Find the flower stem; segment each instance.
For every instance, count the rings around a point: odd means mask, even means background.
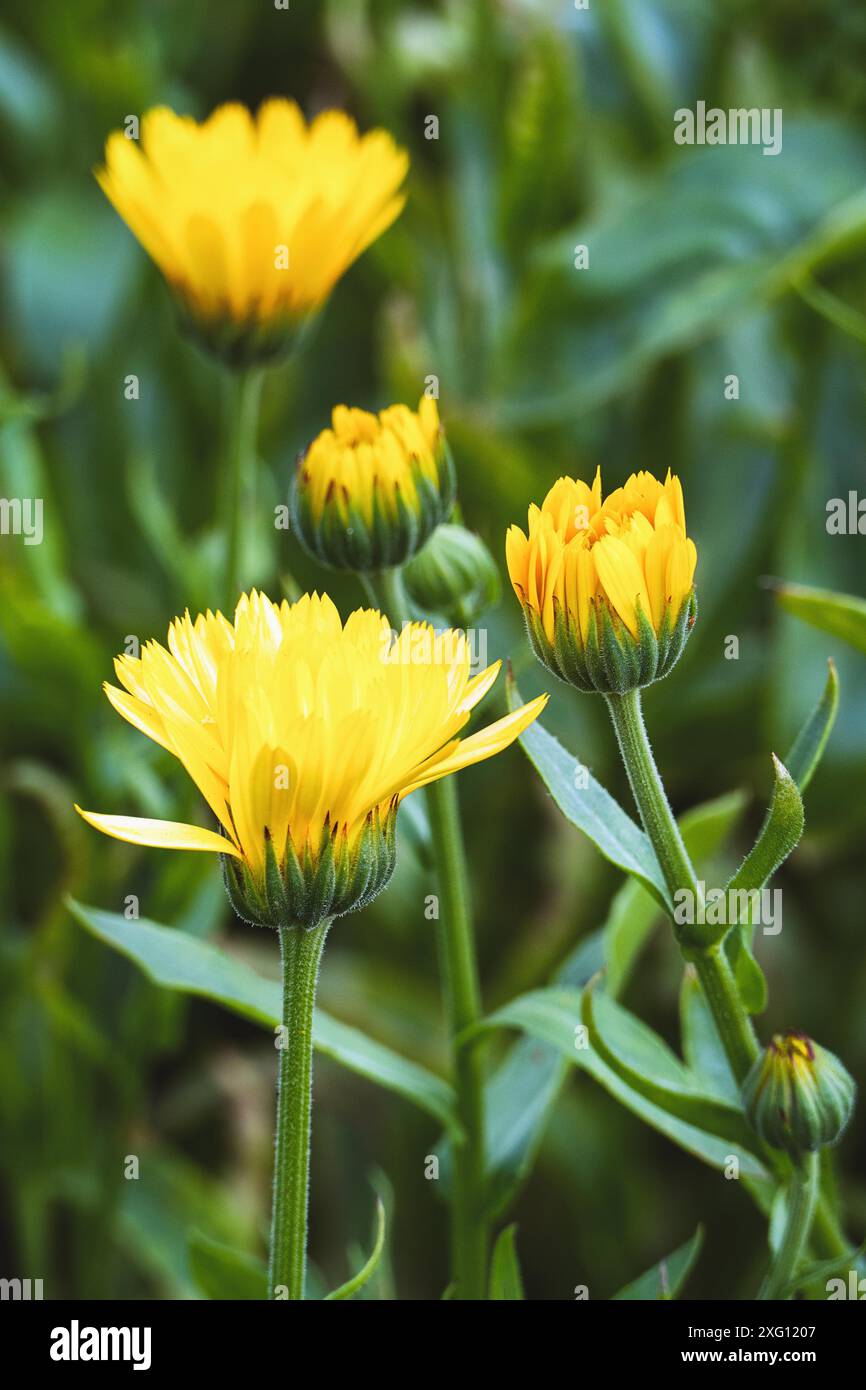
[[[282,969],[283,996],[281,1022],[283,1027],[278,1043],[278,1067],[275,1146],[269,1274],[269,1298],[303,1299],[306,1261],[312,1091],[314,1002],[321,955],[331,919],[326,919],[309,931],[291,924],[279,928]]]
[[[485,1165],[484,1075],[479,1047],[457,1041],[462,1032],[481,1018],[481,1000],[470,908],[465,855],[455,780],[447,777],[427,787],[427,803],[439,879],[442,917],[440,940],[445,1010],[451,1042],[453,1074],[459,1118],[465,1134],[465,1143],[455,1146],[452,1213],[452,1237],[455,1280],[459,1299],[484,1299],[488,1254],[488,1223],[484,1209]]]
[[[670,806],[655,762],[643,719],[639,689],[621,695],[608,695],[606,699],[629,780],[645,831],[653,847],[671,897],[684,888],[692,893],[696,914],[703,900],[702,891]],[[758,1052],[758,1044],[751,1021],[742,1003],[728,960],[720,943],[716,942],[701,947],[691,946],[687,957],[693,962],[735,1078],[742,1084]]]
[[[234,395],[227,472],[224,481],[224,516],[223,523],[225,547],[224,602],[226,615],[233,614],[240,592],[241,582],[242,516],[254,510],[256,485],[256,441],[263,374],[263,368],[253,366],[233,376]]]
[[[817,1203],[819,1182],[819,1152],[805,1154],[795,1165],[788,1196],[787,1218],[782,1241],[758,1293],[758,1300],[776,1300],[784,1298],[786,1290],[796,1276],[797,1268],[806,1248]]]
[[[447,777],[426,787],[426,798],[441,899],[439,940],[445,1012],[450,1041],[452,1068],[458,1115],[466,1139],[455,1147],[451,1211],[453,1272],[457,1298],[468,1300],[485,1299],[489,1242],[489,1223],[485,1210],[485,1135],[483,1063],[477,1044],[457,1041],[462,1033],[483,1016],[466,863],[455,779]],[[390,569],[376,576],[389,621],[398,627],[411,616],[399,569]]]

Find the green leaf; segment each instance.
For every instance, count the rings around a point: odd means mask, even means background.
[[[524,1294],[521,1273],[516,1248],[516,1236],[517,1226],[513,1223],[499,1234],[494,1247],[491,1264],[489,1291],[489,1300],[494,1301],[524,1301]]]
[[[783,609],[813,626],[848,643],[862,653],[866,653],[866,599],[855,596],[819,588],[783,583],[775,587],[779,603]]]
[[[730,883],[728,889],[759,890],[799,840],[803,824],[802,794],[811,779],[823,753],[836,717],[839,698],[838,680],[834,664],[830,660],[827,679],[821,698],[799,732],[783,766],[774,758],[776,781],[769,811],[757,843]],[[725,945],[743,1003],[751,1014],[760,1014],[766,1009],[768,992],[765,976],[753,953],[752,940],[753,913],[751,904],[728,936]]]
[[[758,1155],[758,1142],[740,1109],[702,1090],[698,1081],[679,1061],[660,1037],[634,1016],[601,994],[596,995],[592,981],[582,995],[581,1015],[588,1032],[590,1044],[605,1064],[639,1095],[680,1120]],[[601,1022],[601,1030],[596,1022],[596,1011]]]
[[[267,1270],[264,1262],[245,1252],[239,1251],[212,1239],[200,1231],[194,1231],[189,1237],[189,1257],[190,1269],[195,1282],[206,1297],[213,1300],[267,1300],[268,1294]]]
[[[703,1243],[703,1228],[699,1225],[692,1238],[637,1279],[627,1285],[613,1296],[614,1300],[672,1300],[677,1298],[697,1259]]]
[[[567,1063],[556,1049],[544,1045],[531,1036],[516,1040],[485,1087],[486,1143],[486,1202],[488,1213],[493,1219],[506,1209],[531,1171],[548,1121],[568,1071]]]
[[[762,888],[799,842],[804,826],[804,813],[802,800],[797,784],[782,762],[773,753],[774,786],[769,807],[756,843],[728,884],[727,891],[750,891]]]
[[[278,1026],[281,1014],[281,995],[279,982],[266,979],[215,945],[145,920],[133,921],[67,900],[67,905],[74,918],[94,935],[135,962],[153,982],[169,990],[205,997],[270,1028]],[[442,1079],[357,1030],[317,1009],[314,1026],[314,1042],[318,1051],[365,1078],[408,1099],[442,1123],[453,1134],[459,1134],[452,1088]]]
[[[386,1224],[384,1203],[377,1197],[376,1217],[377,1225],[373,1249],[368,1259],[356,1275],[326,1296],[326,1301],[338,1301],[350,1298],[366,1284],[376,1271],[381,1260],[385,1244]]]
[[[857,1248],[824,1261],[803,1265],[797,1274],[786,1287],[782,1293],[783,1298],[792,1297],[798,1290],[812,1284],[820,1284],[825,1286],[830,1279],[841,1278],[847,1283],[849,1271],[856,1268],[858,1262],[866,1253],[866,1241]]]
[[[551,1046],[567,1061],[585,1071],[602,1085],[613,1096],[642,1120],[688,1152],[717,1168],[724,1169],[733,1150],[730,1142],[681,1119],[670,1110],[649,1101],[610,1067],[592,1047],[579,1046],[582,993],[572,989],[548,988],[530,992],[511,1001],[482,1021],[478,1030],[500,1027],[515,1028]],[[672,1087],[683,1087],[686,1070],[660,1040],[634,1018],[628,1016],[633,1028],[650,1035],[653,1040],[653,1066]],[[753,1155],[754,1136],[749,1133],[749,1144],[738,1152],[741,1174],[757,1178],[766,1178],[766,1169]],[[605,1001],[611,1010],[619,1008],[611,1001]]]
[[[536,720],[520,737],[520,742],[558,806],[569,821],[590,838],[606,859],[642,883],[666,911],[670,911],[668,892],[651,844],[645,834],[606,790]],[[513,677],[509,676],[506,693],[510,710],[523,703]],[[587,785],[578,787],[576,777],[578,769],[587,776]]]
[[[773,753],[774,787],[769,807],[756,843],[726,887],[726,900],[731,903],[733,894],[748,894],[743,911],[738,912],[725,941],[725,949],[731,964],[744,1005],[753,1014],[761,1013],[767,1006],[767,989],[765,977],[752,952],[752,927],[758,893],[799,842],[804,827],[804,808],[797,783],[779,759]]]
[[[822,756],[837,715],[839,700],[839,682],[834,662],[830,659],[828,663],[828,675],[821,698],[797,736],[785,760],[785,765],[797,784],[801,794],[805,791]]]

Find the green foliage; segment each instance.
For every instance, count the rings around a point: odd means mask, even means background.
[[[627,1285],[612,1297],[618,1300],[670,1300],[678,1297],[699,1255],[703,1242],[703,1230],[699,1226],[691,1239],[634,1281]]]
[[[129,637],[163,639],[170,617],[221,597],[218,478],[225,449],[224,375],[181,335],[164,284],[91,179],[109,129],[160,101],[203,117],[218,101],[294,94],[308,110],[335,99],[368,127],[384,123],[411,152],[409,199],[403,216],[338,285],[303,355],[268,374],[262,398],[260,524],[250,528],[246,570],[273,595],[326,586],[344,612],[363,600],[351,577],[325,575],[273,521],[298,455],[339,402],[373,408],[416,399],[434,373],[457,474],[461,519],[502,566],[503,532],[566,471],[619,484],[635,467],[679,473],[698,550],[699,617],[680,665],[644,702],[659,764],[698,872],[710,885],[773,872],[785,896],[785,931],[776,939],[739,924],[727,939],[740,987],[766,1030],[801,1023],[864,1075],[862,1011],[866,728],[863,537],[827,533],[827,502],[862,487],[866,205],[866,83],[853,8],[832,0],[821,24],[795,24],[781,3],[756,12],[657,1],[617,6],[326,3],[283,11],[216,0],[164,7],[93,0],[86,24],[11,0],[0,36],[0,140],[4,156],[0,496],[44,499],[44,543],[0,535],[0,1216],[11,1267],[51,1275],[50,1297],[225,1297],[256,1288],[270,1172],[277,964],[274,936],[234,926],[212,863],[102,841],[70,813],[71,805],[197,821],[203,810],[170,757],[118,722],[99,690]],[[738,1184],[718,1183],[730,1144],[664,1106],[700,1098],[703,1120],[736,1107],[737,1093],[700,989],[663,924],[668,896],[632,806],[600,700],[575,695],[532,662],[518,606],[504,583],[502,601],[484,620],[489,660],[511,657],[524,693],[552,693],[544,721],[518,749],[460,777],[488,1027],[488,1209],[500,1221],[520,1195],[521,1280],[528,1297],[563,1297],[578,1262],[607,1291],[646,1268],[637,1297],[665,1294],[656,1256],[707,1217],[707,1257],[691,1268],[689,1295],[730,1299],[754,1292],[743,1273],[765,1255],[763,1229],[732,1219]],[[314,1140],[312,1286],[323,1295],[370,1252],[370,1165],[387,1170],[398,1209],[379,1268],[358,1296],[436,1297],[446,1285],[448,1146],[436,1138],[454,1124],[427,899],[436,889],[421,798],[400,809],[398,868],[387,894],[332,932],[321,982]],[[719,104],[785,107],[784,151],[674,145],[672,111],[717,91]],[[866,1211],[863,1115],[838,1149],[839,1187],[855,1217]],[[604,968],[593,1016],[607,1054],[573,1047],[582,988]],[[766,789],[767,754],[799,729],[762,830],[752,799]],[[744,1151],[741,1181],[767,1210],[773,1195],[763,1164]],[[691,1263],[692,1242],[665,1259],[670,1297]],[[504,1286],[517,1287],[513,1233],[496,1247]],[[650,1069],[656,1100],[635,1086],[634,1047]],[[798,797],[809,783],[805,829],[794,856]],[[592,771],[579,792],[572,749]],[[426,112],[439,115],[439,139],[424,138]],[[140,1157],[139,1180],[122,1176],[127,1154]],[[815,674],[834,662],[817,709]],[[589,247],[589,270],[574,269],[577,244]],[[123,396],[128,373],[140,380],[138,401]],[[438,1151],[441,1179],[421,1176]],[[800,1282],[828,1267],[811,1258]]]
[[[495,1244],[491,1263],[489,1297],[493,1301],[521,1301],[525,1298],[516,1246],[517,1225],[511,1225],[500,1233]]]

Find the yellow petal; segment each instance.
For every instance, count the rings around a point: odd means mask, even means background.
[[[240,852],[232,841],[209,830],[181,823],[118,815],[107,815],[86,811],[75,804],[75,809],[86,821],[97,829],[115,838],[134,844],[152,847],[206,851],[227,854],[241,858]]]
[[[636,606],[639,599],[645,615],[651,610],[644,574],[632,550],[620,538],[608,536],[601,539],[594,547],[592,553],[599,581],[614,609],[633,635],[637,636],[637,625]]]

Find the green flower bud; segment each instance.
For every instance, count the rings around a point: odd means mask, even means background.
[[[835,1055],[816,1044],[803,1033],[791,1031],[774,1035],[764,1052],[755,1062],[743,1085],[742,1100],[747,1118],[760,1137],[772,1147],[784,1149],[794,1156],[835,1143],[845,1130],[854,1108],[856,1085],[843,1064]]]
[[[443,616],[451,626],[465,628],[471,626],[483,613],[497,602],[501,587],[498,570],[491,554],[482,540],[462,526],[447,523],[439,526],[423,549],[405,567],[404,578],[410,594],[421,609]]]

